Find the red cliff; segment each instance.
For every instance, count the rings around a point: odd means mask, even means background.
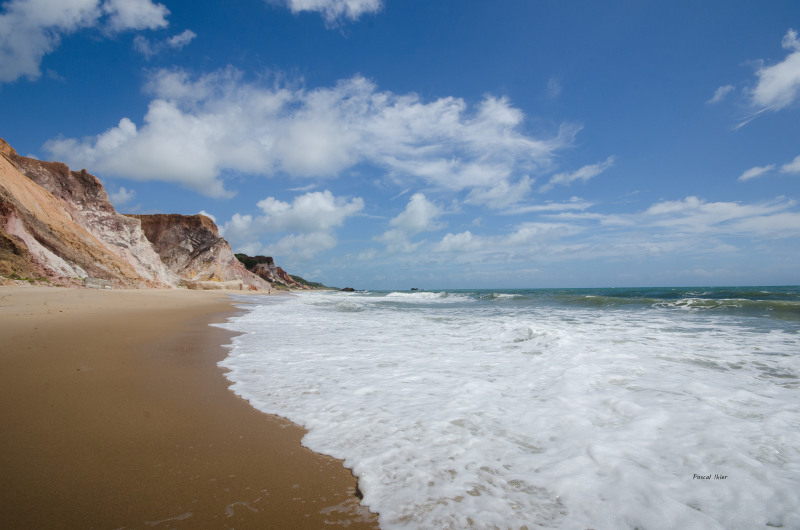
[[[271,287],[269,282],[250,272],[236,259],[228,242],[219,235],[218,228],[210,218],[200,215],[158,214],[154,215],[129,215],[140,222],[142,230],[168,268],[183,279],[186,284],[192,287],[192,282],[222,282],[241,281],[246,288],[261,290],[267,290]]]

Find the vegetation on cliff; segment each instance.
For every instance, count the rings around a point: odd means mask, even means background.
[[[288,288],[299,289],[330,289],[329,287],[317,282],[310,282],[298,276],[288,274],[280,267],[276,266],[272,257],[264,256],[252,256],[242,253],[238,253],[234,255],[247,269],[268,281],[274,285],[277,284]]]

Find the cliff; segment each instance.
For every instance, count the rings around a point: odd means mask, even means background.
[[[174,280],[135,223],[116,213],[99,181],[85,172],[71,172],[64,164],[44,162],[20,156],[4,140],[0,139],[0,275],[5,277],[40,278],[57,285],[80,285],[85,277],[92,276],[110,280],[113,286],[130,288],[167,286]]]
[[[127,288],[171,287],[183,284],[191,288],[269,290],[271,281],[294,287],[301,286],[273,262],[262,275],[253,274],[235,257],[229,244],[221,237],[214,222],[203,215],[123,215],[116,212],[101,182],[85,170],[76,173],[60,162],[45,162],[21,156],[0,137],[0,283],[15,279],[25,279],[69,286],[82,285],[87,277],[111,281],[112,287]]]
[[[236,254],[236,258],[243,263],[247,269],[261,278],[273,284],[277,283],[286,287],[296,289],[309,289],[309,287],[296,281],[280,267],[276,266],[272,257],[260,256],[251,257],[244,254]]]
[[[189,287],[194,287],[200,282],[222,282],[240,281],[248,288],[258,290],[269,290],[271,286],[268,278],[262,278],[248,271],[243,264],[236,259],[229,244],[219,234],[217,226],[210,218],[200,215],[157,214],[159,215],[130,215],[131,218],[138,220],[145,235],[170,271],[180,276]],[[198,284],[205,288],[213,288],[215,284]]]

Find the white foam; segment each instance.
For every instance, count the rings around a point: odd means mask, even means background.
[[[236,317],[227,327],[249,333],[236,337],[229,357],[220,364],[228,368],[233,390],[262,411],[281,415],[310,429],[303,443],[313,450],[341,458],[358,475],[365,503],[379,513],[383,528],[532,528],[711,528],[800,527],[800,420],[798,334],[775,330],[766,334],[709,314],[659,309],[641,312],[600,309],[568,309],[476,301],[458,293],[458,307],[437,302],[448,297],[417,293],[370,294],[308,293]],[[383,305],[387,299],[428,300],[409,309]]]

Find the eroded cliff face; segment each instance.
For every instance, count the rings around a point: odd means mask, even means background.
[[[167,286],[173,278],[140,231],[136,232],[113,208],[102,186],[96,178],[84,172],[72,172],[63,164],[44,162],[19,156],[4,140],[0,139],[0,275],[7,277],[42,278],[56,285],[79,285],[87,275],[111,280],[113,286],[130,288]],[[139,252],[137,259],[130,260],[125,254]],[[120,241],[124,246],[116,247],[113,241]],[[137,244],[144,247],[130,251]]]
[[[76,172],[59,162],[44,162],[19,155],[0,137],[0,282],[5,278],[40,279],[56,285],[78,286],[87,276],[110,280],[113,286],[126,288],[171,287],[183,284],[191,288],[271,290],[270,278],[295,288],[292,278],[273,263],[261,277],[252,273],[235,257],[229,244],[220,236],[216,225],[210,218],[200,215],[123,215],[116,212],[99,180],[84,170]]]
[[[140,223],[146,238],[150,241],[165,265],[191,287],[198,282],[233,282],[241,280],[246,289],[269,290],[271,286],[268,281],[250,272],[236,259],[230,246],[219,234],[216,224],[208,217],[201,215],[158,214],[154,215],[129,215]],[[202,284],[206,288],[214,287],[213,283]]]
[[[21,173],[59,199],[64,210],[78,225],[104,243],[109,250],[130,264],[138,275],[149,285],[158,286],[173,285],[179,280],[164,264],[147,239],[136,221],[117,213],[110,201],[104,187],[96,177],[83,170],[79,172],[71,171],[65,164],[57,162],[45,162],[13,154],[6,157]]]

